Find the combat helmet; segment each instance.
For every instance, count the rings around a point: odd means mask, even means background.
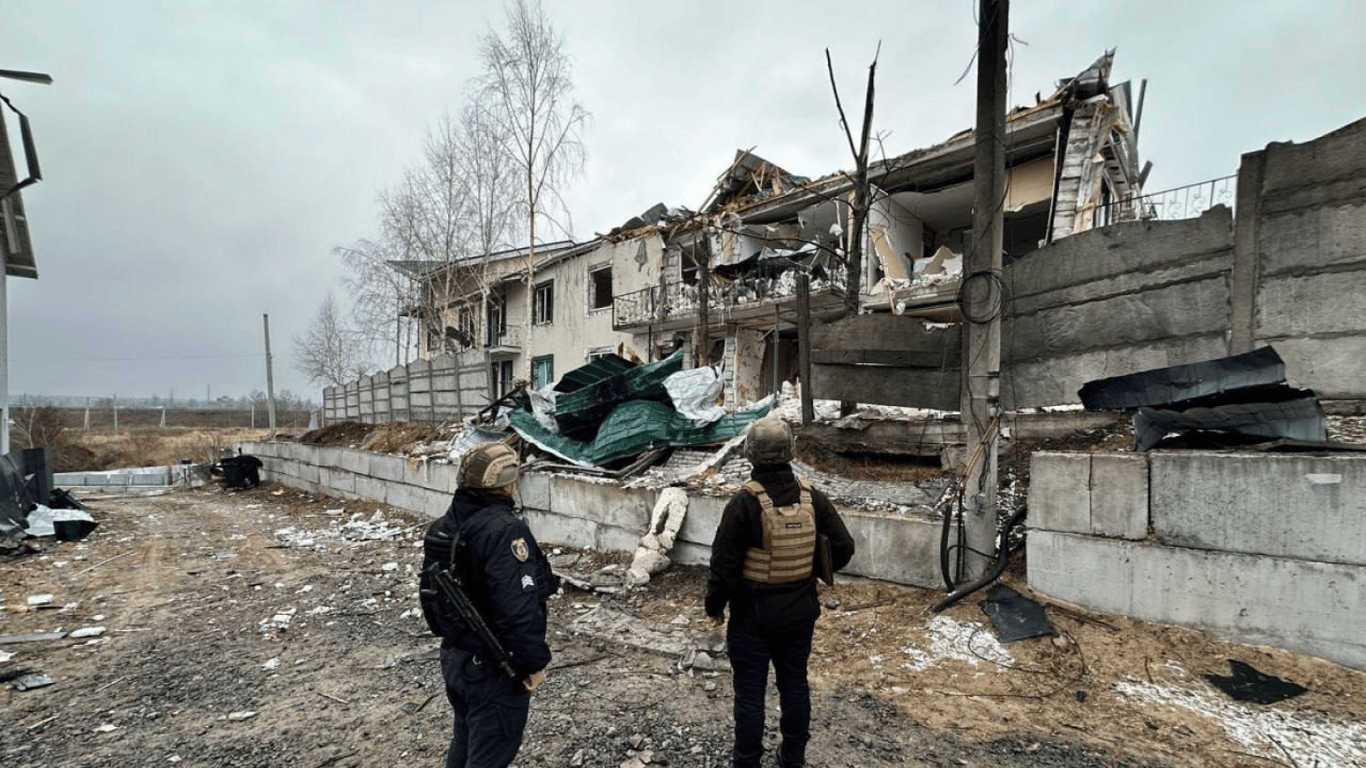
[[[767,416],[752,423],[745,441],[745,455],[752,464],[773,464],[790,462],[793,458],[794,438],[790,426],[781,418],[774,416]]]
[[[516,452],[504,443],[496,442],[478,446],[468,451],[462,456],[458,476],[458,485],[463,488],[478,489],[496,489],[510,485],[516,481],[518,476],[518,457]]]

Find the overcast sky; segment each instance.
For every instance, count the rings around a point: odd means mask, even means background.
[[[49,72],[50,87],[0,79],[0,91],[31,118],[45,179],[24,191],[40,278],[8,280],[11,394],[195,398],[244,395],[267,385],[262,318],[269,314],[275,386],[319,401],[321,391],[295,370],[292,337],[304,334],[328,290],[340,293],[342,268],[332,249],[378,234],[375,197],[417,162],[425,130],[446,111],[458,111],[478,70],[478,37],[505,19],[498,0],[116,0],[3,0],[0,4],[0,68]],[[546,9],[565,39],[579,100],[590,113],[587,173],[566,191],[577,241],[608,230],[657,202],[698,208],[739,147],[753,151],[795,173],[816,177],[852,165],[830,94],[823,50],[830,48],[846,107],[857,111],[869,65],[880,42],[875,127],[892,154],[936,143],[973,124],[974,75],[954,84],[973,59],[976,0],[772,1],[546,0]],[[1014,0],[1011,104],[1029,104],[1112,47],[1117,49],[1112,81],[1148,79],[1139,152],[1155,164],[1147,189],[1155,191],[1236,173],[1240,155],[1275,141],[1307,141],[1366,116],[1366,3],[1355,0],[1065,2]]]

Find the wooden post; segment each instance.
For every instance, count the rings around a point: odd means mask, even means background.
[[[995,548],[997,484],[997,432],[995,419],[999,418],[1000,316],[1003,309],[1000,276],[1002,269],[1007,74],[1005,56],[1008,37],[1009,0],[980,0],[978,51],[978,80],[974,178],[973,242],[963,272],[962,308],[964,312],[964,374],[961,398],[961,414],[966,430],[969,465],[965,468],[963,526],[967,549],[961,552],[963,569],[971,579],[986,573],[987,557]]]
[[[798,366],[801,385],[801,403],[802,425],[808,425],[814,421],[814,396],[812,391],[810,335],[811,329],[810,306],[810,281],[808,272],[802,269],[797,277],[798,347]]]

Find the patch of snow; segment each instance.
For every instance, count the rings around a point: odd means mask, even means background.
[[[1133,681],[1123,681],[1115,685],[1115,691],[1122,696],[1185,709],[1207,716],[1222,726],[1228,738],[1243,746],[1250,753],[1278,762],[1289,756],[1296,765],[1324,768],[1349,768],[1366,765],[1366,723],[1339,721],[1320,714],[1282,710],[1272,706],[1251,707],[1208,690],[1194,690]]]
[[[903,649],[909,658],[901,667],[915,671],[922,670],[946,660],[962,661],[977,666],[983,660],[1007,665],[1014,659],[983,624],[975,622],[962,623],[945,616],[935,616],[928,621],[923,634],[931,645],[928,651],[913,645]]]

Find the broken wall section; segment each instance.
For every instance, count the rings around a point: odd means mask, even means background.
[[[1238,266],[1233,282],[1248,296],[1235,304],[1231,352],[1237,353],[1270,343],[1287,363],[1287,379],[1293,386],[1313,389],[1321,399],[1366,399],[1366,304],[1366,118],[1324,136],[1302,145],[1274,143],[1262,151],[1244,154],[1239,173],[1238,202]]]
[[[1229,278],[1234,258],[1231,210],[1220,205],[1196,219],[1123,223],[1070,236],[1025,256],[1006,267],[1003,278],[1009,301],[1002,331],[1002,398],[1007,409],[1078,403],[1078,389],[1090,380],[1226,356],[1230,295]]]

